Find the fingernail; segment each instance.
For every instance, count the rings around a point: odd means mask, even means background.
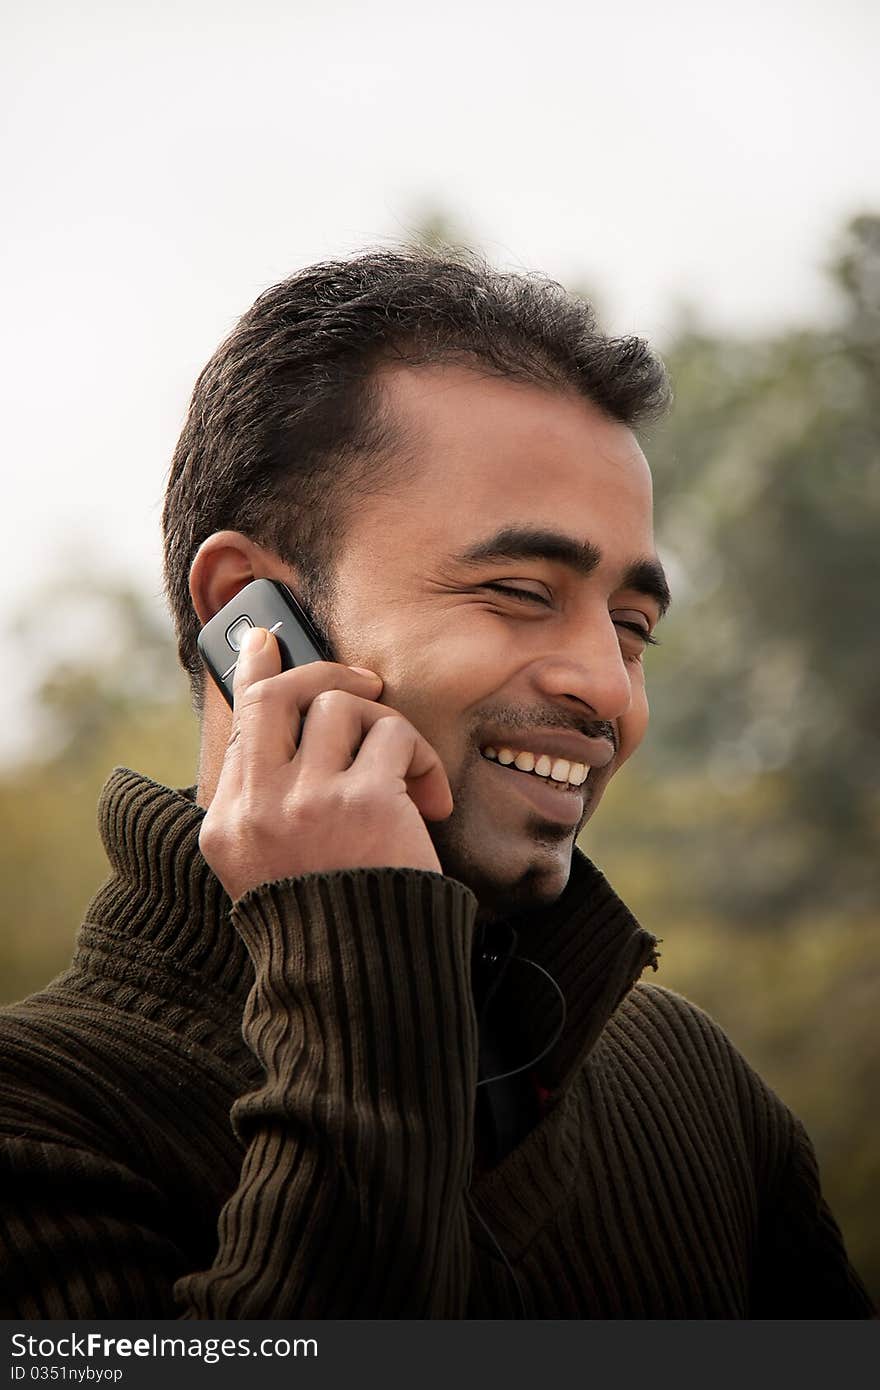
[[[369,669],[353,665],[348,668],[375,681],[381,681],[381,677],[376,672]]]
[[[266,629],[262,627],[253,627],[246,632],[241,642],[240,651],[246,655],[252,655],[261,651],[266,641],[268,634]]]

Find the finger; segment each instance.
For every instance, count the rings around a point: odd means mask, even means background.
[[[283,671],[277,642],[266,630],[257,628],[246,633],[234,678],[233,735],[238,728],[238,738],[226,756],[241,757],[244,781],[258,781],[292,759],[297,747],[304,716],[316,696],[327,689],[340,688],[362,696],[380,694],[382,679],[374,673],[327,662],[315,662]]]
[[[402,778],[406,783],[408,793],[424,818],[432,820],[446,819],[453,811],[453,800],[447,776],[440,757],[427,740],[404,718],[375,720],[363,740],[353,766],[353,771],[369,779],[395,777]]]
[[[401,719],[400,715],[390,708],[337,688],[317,692],[310,705],[301,730],[297,760],[299,766],[318,776],[330,776],[350,769],[366,732],[379,720],[385,718]]]
[[[320,776],[334,775],[350,768],[367,733],[379,720],[390,719],[406,725],[413,737],[428,752],[420,751],[417,775],[428,769],[433,751],[410,723],[397,710],[337,689],[317,693],[310,706],[301,732],[297,762],[305,769]]]

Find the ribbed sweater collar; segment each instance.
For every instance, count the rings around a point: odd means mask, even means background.
[[[569,880],[562,896],[550,907],[513,922],[517,933],[516,956],[535,962],[553,978],[566,999],[565,1029],[550,1053],[541,1060],[538,1071],[553,1100],[561,1092],[588,1057],[608,1021],[648,966],[658,969],[658,939],[643,929],[593,862],[575,846]],[[562,1007],[556,990],[535,970],[521,963],[514,969],[508,969],[505,983],[513,1016],[518,1020],[529,1055],[538,1055],[557,1031]]]
[[[243,1006],[254,977],[249,956],[230,918],[231,901],[199,851],[198,838],[204,811],[195,803],[195,788],[173,790],[126,768],[115,768],[105,785],[99,803],[99,827],[112,873],[91,903],[78,938],[74,965],[133,981],[146,970],[159,992],[191,997],[226,996]],[[642,929],[599,870],[576,848],[568,885],[556,903],[538,913],[515,919],[518,956],[537,963],[555,979],[566,999],[567,1018],[561,1039],[541,1062],[540,1073],[551,1094],[558,1094],[590,1053],[609,1018],[649,964],[657,969],[657,939]],[[539,972],[521,962],[506,971],[505,985],[529,1055],[537,1055],[555,1033],[561,1016],[558,994]]]
[[[173,790],[127,768],[115,768],[106,782],[98,804],[98,826],[112,873],[90,904],[78,938],[73,965],[118,978],[123,970],[134,984],[137,973],[147,974],[157,993],[203,993],[231,996],[243,1006],[254,979],[246,948],[230,920],[231,900],[201,854],[198,841],[204,811],[195,803],[195,788]]]

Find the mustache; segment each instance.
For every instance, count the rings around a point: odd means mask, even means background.
[[[481,710],[479,724],[475,723],[473,733],[477,733],[481,724],[491,721],[512,729],[518,729],[528,733],[543,728],[551,728],[557,731],[568,731],[588,737],[607,740],[612,745],[614,752],[618,752],[618,740],[613,726],[609,721],[580,719],[558,709],[542,708],[527,710],[511,707],[498,707]]]

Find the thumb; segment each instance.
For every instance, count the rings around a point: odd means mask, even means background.
[[[233,695],[235,704],[243,692],[251,685],[259,681],[280,673],[282,667],[280,651],[275,637],[264,627],[253,627],[246,632],[242,641],[233,679]]]

